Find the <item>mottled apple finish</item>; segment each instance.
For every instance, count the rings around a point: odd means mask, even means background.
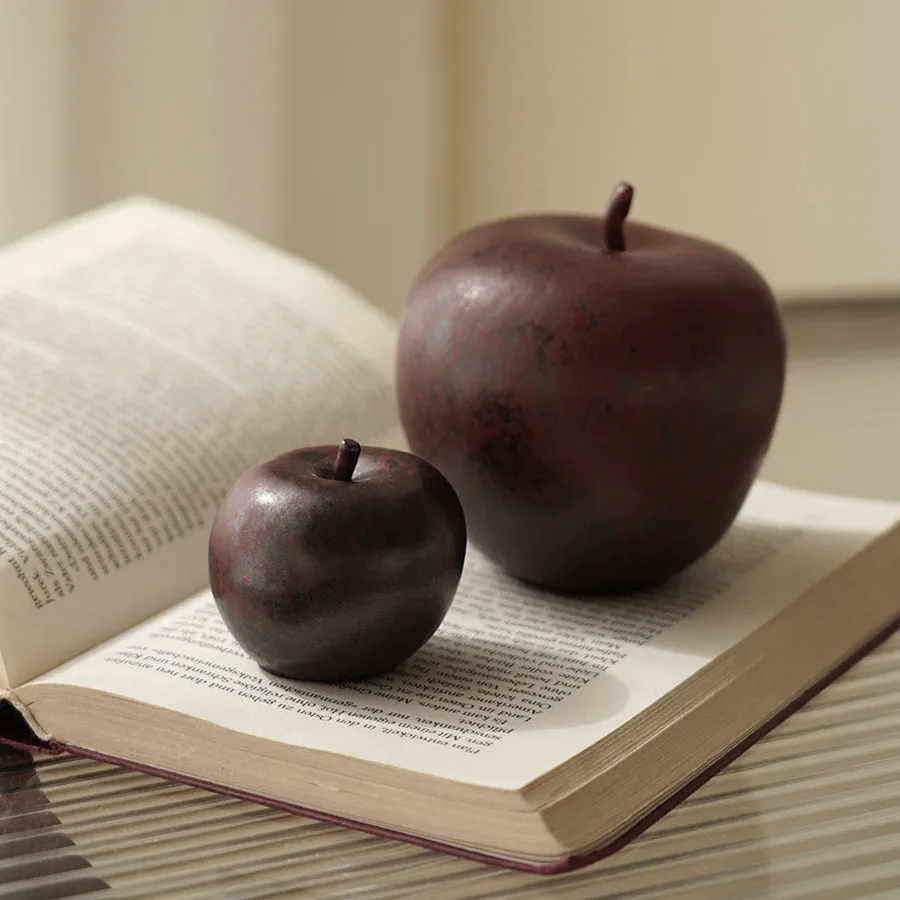
[[[466,526],[459,500],[446,479],[429,463],[401,451],[364,448],[350,481],[334,478],[335,446],[295,450],[245,472],[229,490],[217,513],[209,538],[209,569],[212,592],[224,621],[246,652],[269,672],[293,679],[333,681],[371,676],[391,670],[425,644],[443,620],[459,585],[466,549]]]
[[[634,222],[624,224],[625,250],[616,253],[606,248],[603,217],[537,215],[487,223],[453,239],[424,266],[412,288],[404,314],[397,354],[397,398],[410,449],[434,463],[449,479],[463,502],[471,541],[511,574],[553,589],[610,593],[657,584],[699,558],[723,536],[736,517],[768,449],[780,408],[785,376],[786,342],[778,309],[768,285],[750,264],[721,246]]]

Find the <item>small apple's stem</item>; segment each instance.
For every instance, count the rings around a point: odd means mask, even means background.
[[[604,240],[607,250],[611,252],[620,252],[625,250],[625,243],[623,231],[623,224],[629,212],[635,190],[632,185],[626,182],[621,182],[614,189],[608,202],[604,223]]]
[[[347,481],[351,480],[359,458],[361,450],[360,444],[356,441],[352,439],[343,439],[338,448],[335,459],[334,468],[334,476],[335,480]]]

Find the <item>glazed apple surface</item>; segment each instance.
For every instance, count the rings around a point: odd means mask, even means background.
[[[731,526],[765,458],[779,414],[785,380],[786,344],[779,308],[767,283],[752,265],[730,249],[699,238],[627,220],[634,190],[624,182],[613,191],[605,217],[542,213],[489,222],[454,237],[426,263],[411,288],[402,319],[396,361],[398,406],[409,447],[446,474],[463,503],[471,542],[512,575],[551,589],[613,594],[658,584],[704,555]]]
[[[209,537],[210,587],[224,621],[242,648],[266,670],[288,678],[319,681],[336,681],[366,677],[390,671],[422,647],[440,625],[456,593],[466,553],[466,526],[460,502],[446,479],[431,464],[409,453],[383,448],[365,448],[349,438],[337,446],[310,447],[291,451],[243,473],[230,488],[218,509]]]

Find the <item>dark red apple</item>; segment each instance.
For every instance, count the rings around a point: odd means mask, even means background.
[[[367,677],[390,671],[422,647],[439,627],[456,593],[465,557],[467,533],[463,511],[454,489],[434,466],[414,455],[391,449],[369,448],[362,452],[359,443],[345,439],[339,447],[319,446],[291,451],[246,471],[231,485],[218,510],[209,536],[209,569],[211,590],[224,621],[239,644],[263,669],[288,678],[328,681]]]
[[[426,263],[413,284],[403,316],[396,358],[398,404],[410,449],[436,465],[450,480],[463,503],[471,542],[511,574],[551,589],[611,593],[656,585],[704,555],[729,530],[768,450],[779,413],[785,377],[786,343],[779,310],[769,286],[753,266],[728,248],[695,237],[625,220],[634,194],[630,184],[618,185],[604,217],[570,214],[529,215],[488,222],[453,238]]]

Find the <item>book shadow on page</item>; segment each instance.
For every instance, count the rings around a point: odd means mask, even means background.
[[[486,747],[510,732],[546,727],[556,728],[601,721],[614,716],[625,708],[628,696],[626,686],[608,672],[574,654],[558,648],[533,646],[461,633],[449,627],[438,631],[422,649],[390,673],[363,681],[344,684],[336,689],[344,695],[378,698],[385,713],[414,712],[417,717],[427,716],[433,724],[452,730],[463,729],[471,741],[474,733]],[[589,705],[563,702],[589,684],[596,690]],[[548,720],[544,713],[552,710],[556,713]],[[283,688],[291,683],[281,680]]]
[[[442,728],[448,739],[485,750],[513,732],[589,728],[612,731],[640,707],[692,673],[779,612],[812,571],[820,570],[833,542],[851,537],[838,532],[805,546],[802,527],[749,521],[738,522],[720,543],[696,563],[658,588],[616,597],[563,596],[512,580],[476,550],[470,551],[456,600],[442,625],[424,647],[396,669],[379,677],[336,685],[316,685],[258,674],[297,701],[346,702],[345,715],[403,731],[418,728]],[[210,608],[202,630],[219,644],[233,644]],[[789,542],[800,542],[796,552],[782,553]]]

